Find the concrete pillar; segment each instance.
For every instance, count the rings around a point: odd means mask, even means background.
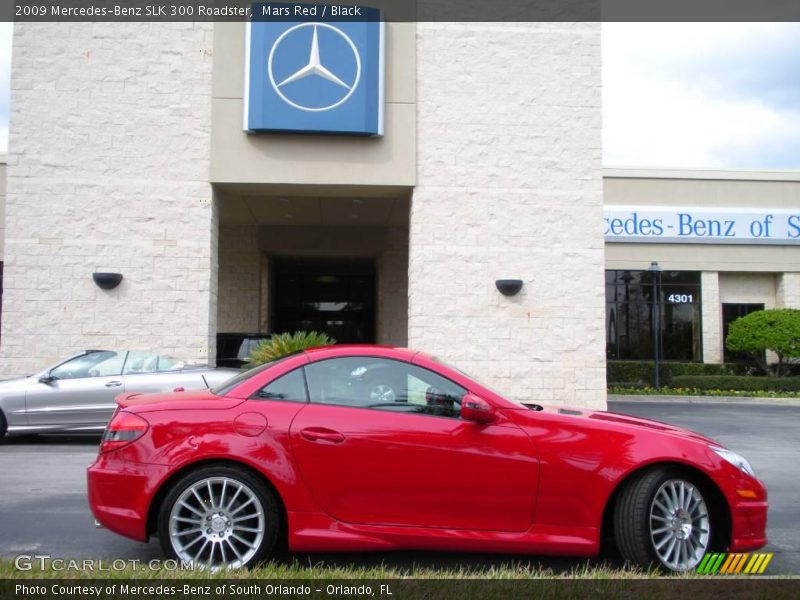
[[[777,279],[776,294],[776,306],[779,308],[800,308],[800,273],[796,272],[787,272],[778,275]]]
[[[703,363],[723,363],[723,344],[722,321],[719,278],[719,273],[715,271],[703,271],[701,275],[701,308],[703,359]]]
[[[483,380],[511,398],[601,408],[606,406],[605,375],[604,251],[602,213],[600,70],[600,28],[593,22],[563,28],[541,23],[419,23],[417,27],[417,182],[412,201],[410,232],[409,307],[409,346],[437,355]],[[522,279],[525,285],[517,296],[505,297],[494,287],[497,279]],[[519,68],[519,56],[527,57],[525,68]]]

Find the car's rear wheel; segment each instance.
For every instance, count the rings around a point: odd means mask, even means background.
[[[614,517],[615,535],[620,552],[627,561],[646,569],[654,565],[671,572],[686,572],[695,569],[709,548],[712,538],[712,516],[701,486],[694,480],[681,473],[669,468],[657,468],[640,475],[628,483],[621,492],[616,504]]]
[[[1,409],[0,412],[0,442],[2,441],[5,436],[7,432],[7,423],[4,415]]]
[[[192,562],[196,567],[216,569],[221,568],[234,568],[250,566],[270,556],[275,549],[280,529],[280,513],[274,492],[258,477],[243,469],[230,466],[209,466],[190,472],[175,484],[165,498],[160,510],[158,526],[160,542],[165,553],[175,559]]]

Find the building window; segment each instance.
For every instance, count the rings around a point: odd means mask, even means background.
[[[607,358],[613,360],[653,360],[653,281],[650,272],[642,270],[606,270],[606,322]],[[692,271],[663,271],[660,289],[662,346],[661,355],[665,360],[686,361],[702,361],[700,310],[700,273]]]
[[[763,303],[726,303],[722,304],[723,334],[724,362],[728,363],[730,362],[752,364],[755,362],[753,355],[746,353],[729,351],[725,345],[729,331],[730,324],[739,318],[756,311],[764,310],[765,306]]]

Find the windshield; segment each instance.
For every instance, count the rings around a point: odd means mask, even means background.
[[[243,382],[281,362],[303,351],[297,351],[256,367],[246,370],[230,379],[226,380],[221,386],[211,389],[212,393],[219,396],[224,396]]]

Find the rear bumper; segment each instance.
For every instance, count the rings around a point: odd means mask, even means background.
[[[115,461],[112,469],[109,465],[113,452],[106,455],[100,455],[95,463],[87,469],[87,484],[89,505],[96,520],[101,526],[121,535],[140,541],[146,542],[149,537],[147,522],[150,504],[159,484],[168,474],[168,467],[159,465],[144,464],[125,461],[123,465]]]

